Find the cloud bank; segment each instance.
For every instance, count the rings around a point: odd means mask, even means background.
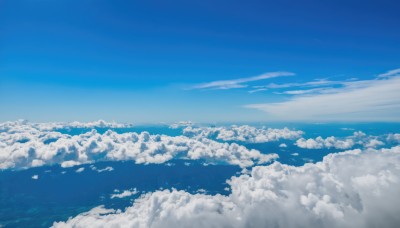
[[[263,143],[275,141],[278,141],[282,139],[291,140],[301,137],[304,132],[297,130],[291,130],[287,128],[280,129],[266,128],[258,128],[246,125],[238,126],[234,125],[230,127],[188,127],[183,130],[183,133],[185,136],[199,138],[214,138],[225,141],[240,141],[250,143]]]
[[[123,211],[119,210],[106,209],[102,206],[97,207],[90,211],[69,219],[64,222],[54,223],[54,227],[205,227],[330,227],[334,228],[353,227],[397,227],[400,222],[400,197],[400,146],[387,149],[379,149],[354,150],[336,154],[327,155],[322,162],[296,167],[281,164],[276,162],[271,165],[253,167],[250,174],[233,177],[228,182],[232,191],[229,196],[198,194],[193,194],[183,191],[172,190],[158,191],[144,195]]]
[[[342,139],[337,138],[333,136],[328,137],[324,139],[320,136],[314,139],[310,138],[310,139],[299,138],[295,143],[295,145],[301,148],[308,149],[321,149],[325,148],[330,149],[332,148],[337,149],[348,149],[352,148],[356,145],[368,148],[375,148],[380,147],[385,145],[384,141],[379,140],[378,136],[367,136],[364,132],[358,131],[353,133],[353,135]],[[386,137],[386,141],[390,143],[396,143],[395,138],[397,134],[390,134]],[[384,136],[379,137],[381,138]]]
[[[24,122],[17,121],[0,124],[0,169],[7,169],[11,168],[16,169],[46,165],[59,164],[63,167],[69,167],[81,164],[90,163],[100,161],[112,161],[131,160],[139,164],[148,164],[152,163],[157,164],[166,162],[172,159],[188,159],[195,160],[200,159],[210,163],[224,163],[246,167],[269,162],[278,157],[276,154],[263,154],[256,150],[252,149],[250,150],[243,146],[233,143],[223,143],[205,138],[189,138],[185,136],[181,136],[151,135],[147,132],[137,133],[127,133],[119,134],[111,130],[106,131],[104,134],[100,134],[94,129],[86,133],[73,136],[52,131],[44,131]]]

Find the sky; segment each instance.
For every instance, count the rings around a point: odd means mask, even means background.
[[[399,2],[395,1],[210,1],[114,1],[92,0],[75,1],[67,0],[2,0],[0,6],[0,121],[23,119],[34,121],[88,121],[103,119],[110,121],[152,123],[188,120],[199,122],[311,121],[400,121],[400,57]]]

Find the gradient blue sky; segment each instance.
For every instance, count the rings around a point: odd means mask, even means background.
[[[0,121],[23,118],[34,121],[87,121],[101,119],[125,122],[170,122],[184,120],[203,122],[232,121],[400,121],[398,95],[400,58],[399,1],[177,1],[30,0],[2,0],[0,6]],[[253,77],[270,72],[290,72],[295,75],[262,79]]]

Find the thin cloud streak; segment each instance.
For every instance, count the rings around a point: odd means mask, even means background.
[[[224,80],[214,81],[193,86],[192,89],[225,89],[242,88],[247,87],[247,85],[243,83],[251,82],[268,79],[278,77],[289,76],[293,76],[296,74],[289,72],[270,72],[258,76],[243,78],[228,80]]]
[[[385,73],[378,75],[378,78],[385,78],[397,76],[400,76],[400,68],[392,70],[391,70]]]
[[[245,107],[261,110],[269,114],[270,117],[274,119],[296,121],[313,121],[317,120],[328,121],[400,121],[400,77],[398,71],[394,70],[384,74],[384,80],[380,74],[379,79],[346,82],[343,87],[328,90],[314,91],[318,94],[309,94],[305,95],[306,92],[297,91],[293,97],[287,101],[272,103],[246,105]]]

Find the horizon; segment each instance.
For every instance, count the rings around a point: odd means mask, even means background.
[[[399,16],[395,10],[398,4],[392,1],[360,3],[356,1],[341,1],[334,3],[314,1],[291,2],[288,9],[287,2],[264,2],[252,1],[244,4],[220,1],[205,1],[201,3],[172,1],[167,4],[160,1],[142,3],[98,1],[59,1],[55,2],[18,0],[2,2],[0,27],[4,35],[0,39],[0,50],[2,57],[0,64],[0,105],[4,108],[0,114],[0,121],[27,119],[34,121],[89,121],[104,119],[122,122],[174,122],[185,120],[200,122],[228,121],[232,122],[263,121],[400,121],[399,81],[400,69],[399,46],[400,32],[396,29]]]
[[[294,228],[400,228],[400,1],[348,0],[323,1],[319,0],[261,0],[239,1],[217,0],[190,1],[180,0],[117,1],[112,0],[0,0],[0,228],[76,228],[80,227],[107,228],[158,228],[203,227],[256,228],[261,227]]]

